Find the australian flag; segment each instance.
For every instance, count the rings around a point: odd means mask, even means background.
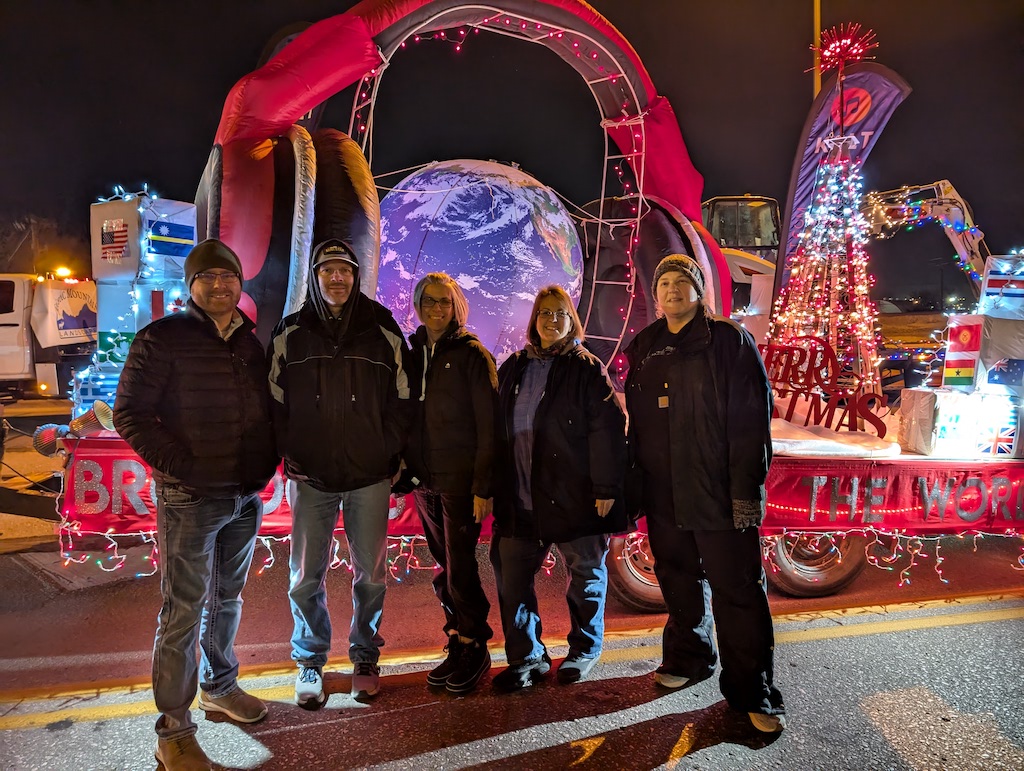
[[[998,384],[1006,386],[1014,386],[1019,387],[1024,386],[1024,359],[1013,359],[1005,358],[999,360],[988,370],[987,381],[990,384]]]
[[[174,223],[166,220],[151,220],[147,219],[145,224],[149,243],[148,249],[150,253],[174,257],[185,257],[195,244],[195,229],[192,225]]]

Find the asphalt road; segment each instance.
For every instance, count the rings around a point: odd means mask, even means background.
[[[1015,571],[1020,542],[988,538],[978,544],[955,539],[941,547],[944,584],[934,569],[933,544],[910,572],[910,584],[898,588],[899,571],[867,570],[842,596],[797,601],[772,594],[777,634],[776,679],[786,698],[790,727],[779,737],[763,737],[723,704],[715,678],[675,694],[657,690],[650,674],[660,661],[661,615],[636,614],[610,600],[606,651],[590,680],[572,687],[545,683],[518,695],[497,695],[485,681],[475,693],[459,698],[427,689],[423,676],[441,655],[441,617],[429,587],[428,553],[421,547],[397,560],[385,607],[383,693],[368,706],[350,700],[346,645],[350,579],[346,569],[332,571],[327,582],[334,620],[334,653],[327,678],[330,701],[319,713],[304,712],[291,705],[294,672],[288,660],[289,619],[285,544],[261,549],[249,584],[238,643],[244,686],[272,704],[266,721],[242,727],[197,713],[200,742],[226,768],[306,769],[377,768],[640,769],[661,768],[812,769],[909,768],[1024,768],[1021,679],[1024,668],[1024,572]],[[0,680],[0,767],[17,769],[152,768],[154,710],[148,688],[149,658],[158,600],[157,576],[129,577],[151,569],[142,548],[132,548],[121,571],[102,572],[119,558],[93,552],[88,563],[63,566],[54,552],[0,556]],[[558,563],[539,583],[546,639],[555,656],[565,653],[564,571]],[[494,598],[493,580],[481,548],[487,592]],[[495,673],[503,664],[499,640],[492,647]]]

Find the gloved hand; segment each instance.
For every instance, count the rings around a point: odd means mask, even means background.
[[[392,495],[399,496],[403,496],[409,494],[421,484],[421,481],[415,477],[409,468],[403,468],[398,477],[393,483],[391,489]]]

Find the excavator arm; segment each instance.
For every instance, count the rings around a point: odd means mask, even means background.
[[[941,180],[928,185],[903,187],[895,190],[871,192],[866,195],[861,210],[871,234],[878,238],[890,238],[902,227],[930,221],[939,223],[955,248],[962,269],[969,275],[975,294],[979,296],[985,261],[990,252],[984,241],[984,233],[976,226],[970,207],[948,180]]]

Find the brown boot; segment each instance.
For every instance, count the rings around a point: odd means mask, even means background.
[[[209,759],[199,745],[194,733],[172,739],[159,738],[155,755],[160,771],[210,771],[213,767]]]

